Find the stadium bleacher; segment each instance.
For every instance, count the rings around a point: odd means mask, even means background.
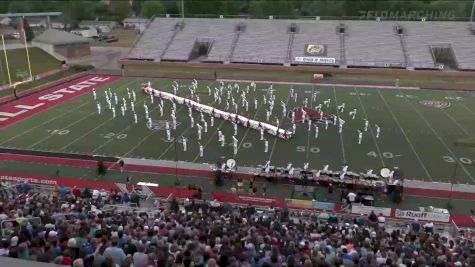
[[[338,215],[332,212],[294,211],[285,208],[241,206],[223,202],[173,198],[157,200],[148,207],[129,203],[133,197],[121,192],[108,192],[96,190],[55,188],[49,193],[32,193],[33,188],[22,186],[20,190],[2,185],[1,190],[13,190],[15,194],[0,194],[0,215],[2,239],[0,243],[0,262],[6,266],[26,266],[24,262],[1,259],[5,257],[78,267],[101,266],[192,266],[251,266],[258,263],[262,266],[407,266],[473,266],[475,258],[472,254],[472,233],[459,233],[455,242],[450,233],[442,232],[431,222],[390,223],[382,214],[372,213],[368,215]]]
[[[280,64],[290,63],[296,65],[310,63],[297,62],[295,57],[305,57],[305,44],[325,45],[326,53],[320,57],[335,59],[331,63],[318,63],[322,65],[330,65],[354,67],[408,68],[423,69],[438,69],[430,47],[442,44],[452,48],[458,69],[467,70],[475,69],[475,49],[473,42],[475,35],[467,22],[436,22],[358,21],[316,20],[232,19],[185,18],[183,29],[175,29],[181,18],[155,18],[129,55],[128,59],[146,59],[156,61],[189,61],[191,52],[197,39],[202,38],[214,40],[207,56],[200,58],[202,62]],[[299,30],[290,37],[289,27],[294,23]],[[240,24],[245,24],[245,30],[237,34],[236,27]],[[339,24],[345,25],[346,33],[338,33]],[[397,34],[396,25],[403,29],[403,34]]]

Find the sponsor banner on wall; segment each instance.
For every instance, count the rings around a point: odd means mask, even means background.
[[[335,58],[321,57],[295,57],[295,61],[298,62],[306,63],[319,64],[334,64],[336,63],[336,59]]]
[[[335,203],[329,202],[315,201],[314,199],[313,203],[313,207],[316,209],[327,210],[334,210],[335,208]]]
[[[351,212],[355,214],[362,214],[367,215],[371,213],[371,211],[375,211],[373,212],[377,215],[383,214],[381,215],[385,216],[390,216],[391,214],[391,208],[387,208],[368,206],[356,205],[352,205],[352,209]]]
[[[305,55],[310,56],[325,56],[326,54],[326,47],[325,45],[317,44],[306,44],[305,47]]]
[[[312,201],[308,200],[292,199],[286,199],[286,203],[289,208],[293,208],[308,209],[313,209],[313,205]]]
[[[450,220],[450,214],[448,213],[442,213],[426,212],[420,211],[402,210],[396,209],[395,212],[395,218],[416,219],[428,221],[441,222],[449,222]]]
[[[221,202],[225,202],[238,204],[243,205],[261,206],[276,207],[281,208],[285,207],[285,202],[284,198],[268,197],[263,197],[251,195],[237,194],[233,194],[225,192],[214,192],[212,195],[212,199]]]

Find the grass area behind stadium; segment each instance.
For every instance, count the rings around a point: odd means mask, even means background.
[[[102,106],[102,115],[96,113],[96,104],[90,92],[1,130],[0,146],[34,150],[121,156],[137,158],[162,159],[213,163],[220,157],[235,158],[239,166],[256,166],[270,160],[273,165],[285,167],[290,161],[298,168],[308,161],[311,168],[321,168],[328,163],[333,170],[339,170],[347,163],[352,171],[361,172],[372,169],[378,172],[381,167],[399,167],[411,179],[439,182],[474,183],[475,171],[475,152],[474,147],[455,145],[456,141],[472,139],[475,133],[475,92],[376,89],[372,88],[341,88],[304,85],[277,84],[273,86],[276,97],[272,120],[278,117],[286,129],[291,127],[290,120],[282,116],[280,101],[287,102],[287,109],[302,106],[303,99],[308,98],[309,106],[314,107],[325,100],[331,99],[329,108],[324,107],[323,112],[340,115],[346,122],[342,135],[331,125],[327,131],[321,124],[319,137],[315,138],[314,125],[309,133],[307,124],[298,124],[296,136],[287,141],[268,136],[270,147],[266,154],[258,131],[239,127],[237,138],[239,142],[238,154],[233,156],[233,149],[230,145],[233,128],[229,122],[215,120],[215,126],[211,128],[209,118],[205,116],[208,123],[208,133],[203,133],[203,138],[200,142],[205,148],[204,158],[199,157],[196,127],[191,129],[187,108],[177,105],[178,128],[171,133],[175,138],[186,137],[189,142],[185,153],[180,143],[167,142],[165,131],[148,129],[144,117],[143,102],[148,104],[154,123],[161,126],[170,116],[171,103],[164,101],[164,116],[160,117],[157,98],[152,105],[149,97],[140,92],[140,84],[150,80],[154,88],[171,92],[172,79],[124,78],[108,86],[121,97],[127,98],[127,88],[136,90],[138,98],[135,106],[139,117],[139,123],[135,125],[129,108],[125,118],[117,110],[117,118],[113,119],[104,99],[104,87],[96,91]],[[259,120],[265,120],[265,108],[262,104],[262,95],[269,88],[269,84],[257,84],[258,91],[248,93],[249,107],[248,113],[240,106],[240,114]],[[198,92],[202,102],[224,109],[225,103],[213,103],[206,86],[219,87],[216,81],[200,81]],[[357,144],[357,130],[362,128],[366,117],[371,125],[364,135],[362,145]],[[191,80],[178,80],[182,86],[178,95],[188,97]],[[218,128],[225,134],[227,143],[223,148],[217,141]],[[288,98],[290,86],[300,95],[296,103]],[[375,123],[381,127],[381,138],[375,138]],[[345,111],[341,114],[337,112],[336,105],[346,103]],[[357,108],[356,120],[349,118],[348,111]],[[195,124],[201,120],[199,114],[193,113]],[[254,109],[253,97],[259,101],[258,109]],[[316,101],[311,101],[313,92],[318,94]],[[245,88],[246,83],[240,83],[240,88]]]
[[[10,74],[12,83],[23,80],[24,79],[29,78],[29,73],[27,56],[26,49],[22,48],[16,49],[10,49],[6,50],[10,70]],[[55,69],[59,69],[61,66],[61,62],[56,59],[40,49],[35,47],[29,47],[28,51],[30,59],[32,75],[34,76],[38,74],[43,73]],[[8,84],[9,83],[7,67],[5,58],[3,50],[0,54],[1,62],[0,85]]]

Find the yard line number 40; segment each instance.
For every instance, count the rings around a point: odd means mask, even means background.
[[[465,157],[461,157],[457,160],[464,164],[468,165],[472,165],[475,160],[470,159],[470,158]],[[443,156],[443,160],[448,163],[455,163],[456,161],[456,159],[454,157],[450,156]]]

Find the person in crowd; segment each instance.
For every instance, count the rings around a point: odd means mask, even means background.
[[[127,209],[103,209],[104,205],[108,204],[110,197],[103,197],[100,191],[83,190],[78,194],[75,187],[70,194],[63,195],[20,193],[0,194],[0,216],[6,221],[0,243],[0,256],[79,267],[160,267],[335,267],[403,267],[470,267],[475,266],[474,243],[470,234],[461,235],[459,239],[452,239],[438,233],[431,222],[425,224],[422,232],[420,222],[414,219],[409,228],[386,229],[384,216],[372,213],[367,216],[363,214],[355,219],[346,215],[342,216],[329,212],[311,212],[304,214],[284,208],[260,209],[252,206],[240,207],[214,200],[210,203],[187,200],[186,213],[183,201],[175,198],[157,204],[157,209],[150,211],[134,207]]]

